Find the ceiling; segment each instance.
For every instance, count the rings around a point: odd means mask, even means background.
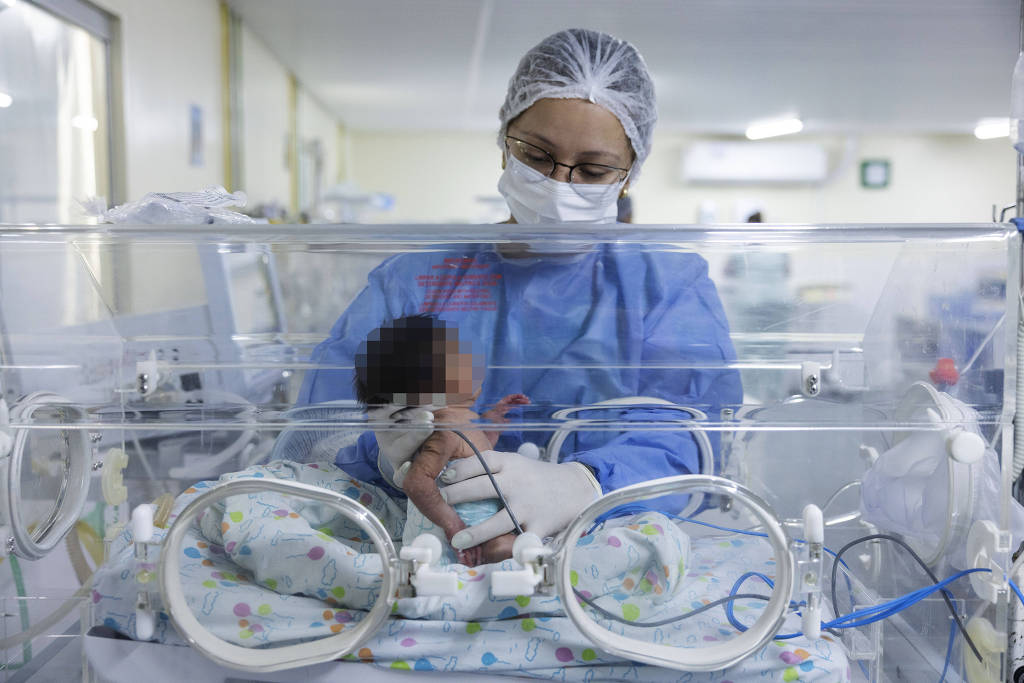
[[[400,0],[230,0],[231,7],[316,97],[344,123],[357,129],[419,129],[494,130],[508,79],[522,54],[546,35],[565,27],[579,26],[607,31],[634,43],[645,57],[656,84],[661,128],[706,133],[741,133],[752,120],[797,115],[804,120],[806,132],[969,132],[981,117],[1007,116],[1010,80],[1019,46],[1019,0]]]

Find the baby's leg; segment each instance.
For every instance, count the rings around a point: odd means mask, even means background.
[[[512,548],[517,534],[512,533],[506,533],[476,546],[482,550],[482,561],[485,563],[494,563],[503,561],[512,557]]]

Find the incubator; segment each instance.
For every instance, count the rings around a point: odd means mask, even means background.
[[[302,680],[483,679],[785,681],[1005,681],[1024,665],[1018,546],[1024,539],[1024,516],[1012,490],[1024,460],[1015,438],[1021,242],[1011,225],[609,226],[568,233],[515,226],[270,226],[266,225],[6,227],[0,235],[0,475],[3,680]],[[416,517],[377,460],[377,443],[422,429],[424,424],[364,409],[352,387],[357,345],[387,318],[421,314],[448,321],[474,343],[482,363],[472,421],[428,421],[429,430],[490,434],[499,456],[582,463],[602,489],[564,528],[544,537],[522,528],[507,559],[467,567],[427,517]],[[765,263],[786,263],[767,293],[742,275]],[[486,413],[511,391],[524,393],[530,403]],[[336,272],[325,301],[308,281]],[[304,311],[301,327],[289,327],[288,311]],[[419,406],[433,416],[445,394]]]

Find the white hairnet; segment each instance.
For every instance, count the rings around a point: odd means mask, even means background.
[[[603,107],[616,116],[622,125],[636,155],[634,175],[649,154],[653,128],[657,118],[654,88],[643,58],[631,44],[601,32],[584,29],[565,29],[546,38],[525,54],[509,82],[506,98],[499,112],[500,124],[498,143],[503,148],[508,124],[537,101],[545,98],[584,99]]]

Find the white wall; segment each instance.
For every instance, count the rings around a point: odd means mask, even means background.
[[[173,3],[141,2],[134,0],[98,0],[97,4],[120,18],[123,41],[123,82],[126,158],[127,197],[134,200],[148,192],[192,190],[224,183],[219,8],[214,0],[179,0]],[[203,114],[203,165],[194,167],[189,162],[189,107],[198,104]]]
[[[304,179],[305,186],[301,189],[300,210],[310,210],[314,198],[321,198],[325,189],[337,183],[338,171],[338,125],[335,119],[308,90],[300,86],[298,97],[298,133],[300,146],[307,146],[313,143],[318,143],[321,153],[322,165],[317,188],[312,178]]]
[[[494,205],[479,201],[478,197],[498,198],[496,184],[501,172],[501,153],[495,142],[495,134],[488,132],[440,132],[428,131],[372,132],[352,130],[348,133],[351,165],[349,176],[362,191],[391,193],[396,201],[392,211],[371,217],[376,222],[485,222],[508,218],[508,209],[501,209],[496,219]]]
[[[799,137],[823,143],[829,152],[831,166],[839,171],[829,183],[817,187],[707,186],[685,184],[678,176],[682,151],[696,137],[677,133],[656,133],[653,151],[631,193],[634,199],[634,221],[653,223],[694,223],[702,200],[717,204],[717,222],[735,222],[738,205],[761,204],[767,222],[780,223],[911,221],[974,222],[991,220],[991,204],[1009,205],[1015,198],[1014,154],[1007,140],[980,141],[969,135],[885,135],[867,136],[849,141],[841,137]],[[500,173],[500,155],[492,133],[377,132],[351,131],[352,176],[363,190],[389,192],[395,196],[395,211],[377,216],[377,221],[460,221],[501,220],[476,198],[482,196],[497,197],[496,183]],[[887,189],[872,190],[860,188],[860,160],[883,157],[891,162],[891,183]],[[847,143],[852,144],[844,165]]]
[[[241,31],[241,93],[242,123],[241,144],[243,173],[240,187],[248,194],[250,207],[274,202],[287,209],[290,199],[290,180],[287,150],[289,125],[288,102],[288,72],[258,37],[244,26]]]
[[[717,187],[684,184],[679,178],[680,158],[686,146],[696,138],[684,134],[656,134],[653,151],[634,190],[634,221],[655,223],[696,222],[699,203],[706,200],[717,204],[717,222],[736,222],[736,207],[749,202],[762,205],[765,222],[784,223],[901,221],[906,222],[983,222],[991,219],[991,204],[1013,204],[1015,193],[1014,153],[1007,140],[979,141],[971,135],[876,135],[852,140],[852,153],[842,166],[846,140],[836,137],[792,137],[820,142],[830,151],[830,164],[840,172],[828,183],[819,187]],[[887,189],[866,189],[860,187],[860,161],[873,158],[889,159],[891,166],[891,182]]]
[[[193,190],[225,183],[220,9],[216,0],[184,0],[174,3],[137,2],[132,0],[100,0],[100,5],[120,19],[123,65],[122,83],[125,130],[125,170],[128,200],[138,199],[148,192]],[[289,129],[289,76],[287,70],[258,37],[244,26],[240,32],[241,79],[239,97],[242,123],[237,142],[241,147],[242,178],[235,188],[247,191],[250,207],[275,202],[287,209],[290,201],[291,179],[287,154]],[[149,246],[132,249],[131,258],[121,264],[121,290],[130,293],[130,301],[119,302],[123,312],[150,312],[203,303],[205,292],[197,255],[191,249],[174,252]],[[338,160],[337,127],[333,118],[300,85],[297,122],[299,139],[321,139],[324,156],[324,184],[335,182]],[[190,105],[199,105],[203,115],[203,164],[190,164]]]

